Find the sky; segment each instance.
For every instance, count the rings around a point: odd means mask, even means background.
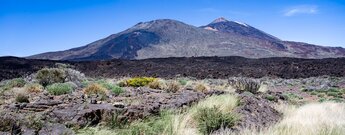
[[[318,45],[327,46],[345,47],[345,0],[0,0],[0,56],[16,56],[23,57],[45,52],[65,50],[86,45],[92,42],[127,29],[138,23],[158,19],[172,19],[181,21],[196,26],[200,26],[205,25],[211,22],[216,18],[223,17],[229,20],[243,22],[284,40],[304,42]]]

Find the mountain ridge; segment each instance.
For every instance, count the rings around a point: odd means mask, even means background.
[[[198,27],[175,20],[169,19],[161,19],[145,22],[138,23],[132,27],[118,33],[96,41],[84,46],[70,49],[65,51],[49,52],[27,57],[33,59],[70,60],[74,61],[101,60],[106,60],[115,58],[124,59],[140,59],[155,58],[178,57],[220,56],[240,56],[250,58],[283,57],[310,58],[324,58],[345,57],[345,49],[337,47],[328,47],[318,46],[310,44],[298,42],[285,41],[266,33],[247,24],[234,21],[230,21],[224,18],[218,18],[207,25]]]

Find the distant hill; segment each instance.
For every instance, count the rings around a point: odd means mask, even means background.
[[[139,23],[132,27],[120,33],[114,34],[84,46],[64,51],[42,53],[28,57],[31,59],[69,60],[77,61],[94,60],[106,60],[115,58],[126,59],[138,59],[155,58],[178,57],[221,56],[240,56],[250,58],[284,57],[307,58],[326,58],[345,57],[345,49],[340,47],[326,47],[297,42],[284,41],[244,23],[233,21],[229,21],[223,18],[218,18],[209,24],[201,27],[192,26],[179,21],[167,19],[162,19]]]

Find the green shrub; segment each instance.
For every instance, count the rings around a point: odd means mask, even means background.
[[[85,80],[81,82],[81,87],[85,88],[86,87],[90,84],[90,81]]]
[[[338,92],[330,92],[332,91],[326,93],[328,94],[326,95],[336,97],[338,96]]]
[[[221,128],[230,127],[234,126],[236,121],[238,120],[237,116],[231,113],[222,113],[218,108],[214,107],[212,108],[201,108],[199,109],[194,117],[194,118],[197,122],[197,127],[202,134],[209,134],[212,132]]]
[[[26,83],[26,81],[24,79],[20,78],[17,78],[10,80],[7,85],[12,88],[17,87],[24,87]]]
[[[340,92],[340,90],[336,88],[331,88],[327,91],[330,92]]]
[[[99,80],[97,81],[96,82],[96,83],[101,85],[106,89],[111,91],[117,95],[118,95],[124,92],[124,90],[120,87],[117,85],[106,82],[108,81],[103,80]]]
[[[180,79],[179,82],[180,84],[184,86],[185,85],[186,85],[188,81],[184,79]]]
[[[331,99],[330,100],[330,101],[334,101],[335,102],[340,103],[344,101],[342,98],[336,97]]]
[[[25,86],[26,82],[24,79],[20,78],[14,78],[16,79],[9,80],[4,82],[1,87],[2,90],[7,90],[11,89],[15,87],[21,87]]]
[[[326,94],[324,93],[318,93],[318,97],[322,98],[326,96]]]
[[[254,79],[246,78],[234,78],[236,79],[229,80],[229,83],[232,87],[238,91],[247,91],[255,94],[256,93],[257,93],[260,87],[260,84],[256,81]]]
[[[112,85],[111,89],[110,90],[117,95],[118,95],[124,92],[123,88],[120,87],[116,85]]]
[[[17,101],[15,102],[22,103],[29,103],[29,97],[26,95],[22,94],[18,94],[15,99]]]
[[[325,98],[321,98],[317,101],[321,102],[325,102],[327,100]]]
[[[154,81],[156,78],[148,77],[135,77],[137,78],[132,78],[127,80],[126,83],[128,86],[135,87],[140,87],[145,86]]]
[[[317,95],[317,92],[315,91],[313,91],[309,94],[313,95]]]
[[[47,90],[50,94],[57,95],[67,94],[73,91],[73,87],[71,85],[64,83],[57,83],[47,86]]]
[[[341,93],[345,94],[345,88],[343,88],[342,90],[341,88]]]
[[[173,135],[177,133],[174,133],[174,127],[173,123],[174,119],[174,116],[171,112],[167,111],[163,111],[161,112],[160,112],[159,116],[155,116],[132,122],[127,128],[117,130],[119,131],[118,134],[127,135]]]
[[[274,101],[275,99],[275,97],[271,95],[267,95],[265,98],[270,101]]]
[[[36,78],[41,85],[45,87],[54,83],[63,83],[65,81],[66,77],[65,71],[61,69],[57,68],[44,68],[40,70],[39,70],[36,75]]]

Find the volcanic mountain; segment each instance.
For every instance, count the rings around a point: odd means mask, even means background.
[[[305,43],[285,41],[264,32],[244,23],[233,21],[229,21],[223,18],[219,18],[205,26],[198,27],[186,24],[182,22],[168,19],[162,19],[145,22],[141,22],[126,30],[99,40],[84,46],[64,51],[52,52],[44,53],[27,57],[33,59],[69,60],[79,61],[90,60],[104,60],[116,58],[125,59],[139,59],[154,58],[177,57],[219,56],[241,56],[249,58],[284,57],[309,58],[320,58],[345,57],[345,49],[340,47],[324,47]]]

